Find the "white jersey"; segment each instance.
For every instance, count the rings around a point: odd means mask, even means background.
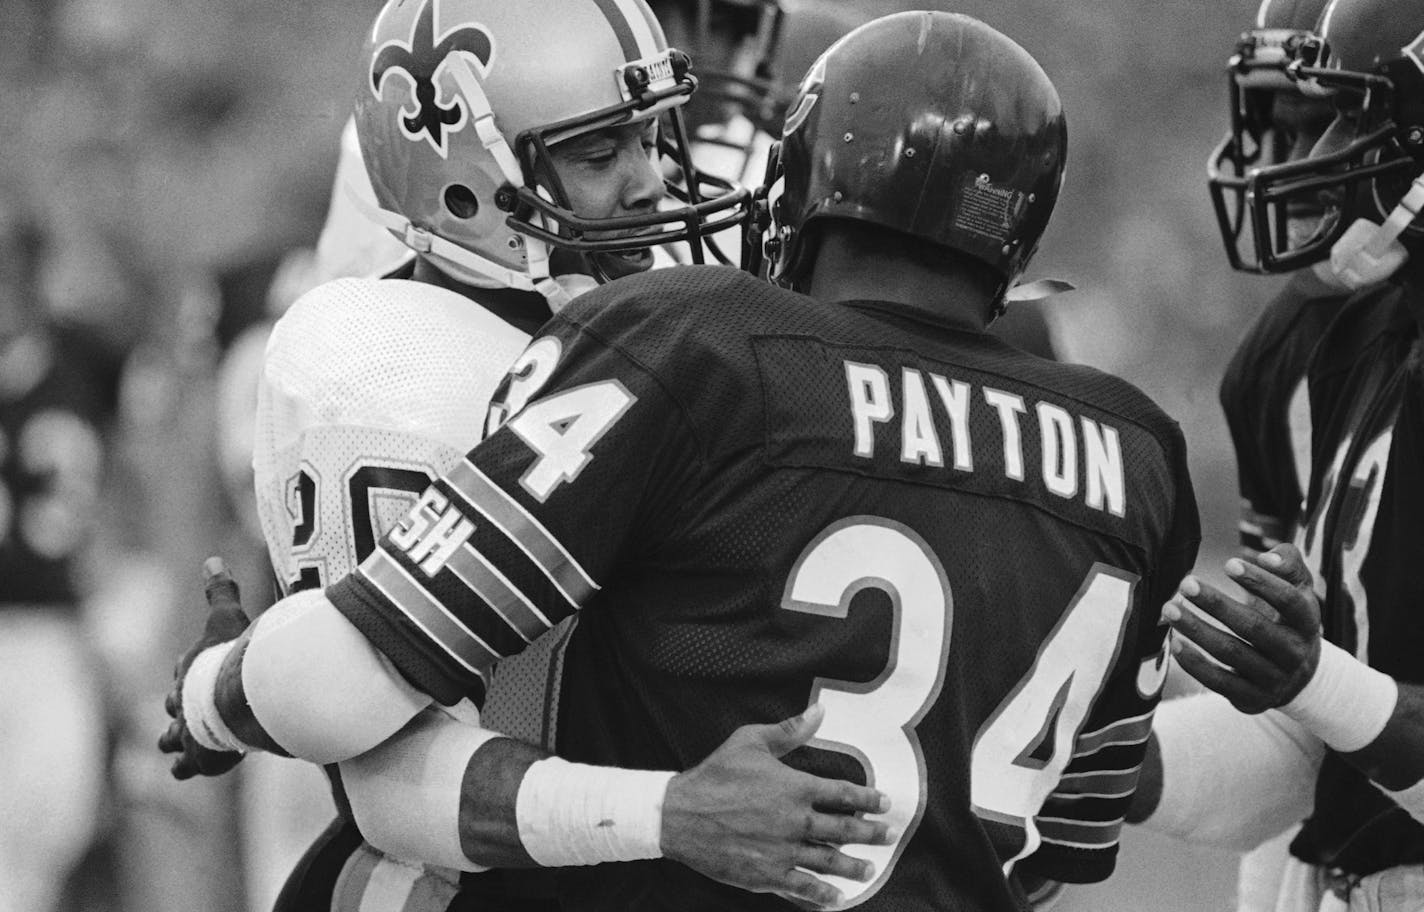
[[[258,516],[274,569],[285,591],[324,587],[352,571],[390,527],[408,512],[420,492],[482,439],[489,401],[530,337],[463,295],[428,283],[391,279],[347,278],[331,281],[307,293],[277,322],[268,341],[258,394],[253,463]],[[551,748],[554,734],[548,684],[563,637],[551,635],[496,670],[481,716],[486,727]]]
[[[344,278],[322,285],[302,297],[275,325],[267,346],[258,397],[253,464],[259,519],[274,567],[284,588],[324,586],[348,573],[426,486],[480,439],[489,399],[530,337],[467,298],[438,286],[410,281]]]

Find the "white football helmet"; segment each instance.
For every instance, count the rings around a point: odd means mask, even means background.
[[[549,274],[550,247],[581,253],[587,274],[604,278],[599,255],[682,241],[690,244],[694,261],[701,262],[704,235],[742,221],[747,191],[698,173],[686,152],[687,138],[679,110],[697,86],[687,54],[668,48],[658,22],[642,0],[388,0],[371,29],[362,56],[365,68],[355,113],[359,142],[380,210],[368,214],[446,273],[463,282],[541,291],[555,304],[562,293]],[[658,118],[662,153],[675,159],[682,181],[667,191],[683,205],[615,218],[587,219],[574,214],[548,151],[559,142],[594,130]]]

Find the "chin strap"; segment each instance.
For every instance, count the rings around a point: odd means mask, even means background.
[[[573,298],[558,280],[548,274],[547,250],[541,242],[526,239],[530,254],[528,271],[506,267],[416,225],[402,215],[379,207],[364,199],[348,186],[347,191],[353,204],[363,216],[391,233],[414,252],[447,262],[460,270],[453,277],[477,287],[509,288],[540,293],[548,302],[551,310],[556,313],[568,304]],[[543,255],[537,258],[532,255],[535,247]]]
[[[1041,279],[1027,283],[1015,285],[1006,292],[1004,299],[1005,304],[1032,303],[1040,302],[1058,294],[1074,290],[1076,286],[1064,280],[1056,279]]]
[[[1424,208],[1424,173],[1414,180],[1409,190],[1380,226],[1363,219],[1355,220],[1331,249],[1328,271],[1317,269],[1316,274],[1327,281],[1352,291],[1383,281],[1395,273],[1409,259],[1409,253],[1398,239]]]
[[[367,218],[390,232],[412,250],[446,262],[456,268],[455,279],[480,287],[505,287],[542,294],[555,314],[570,303],[572,295],[550,272],[550,252],[547,243],[521,234],[527,266],[522,270],[504,266],[414,224],[408,218],[364,200],[348,186],[347,191],[359,211]],[[506,183],[515,187],[524,187],[523,175],[516,157],[498,128],[487,95],[464,55],[457,53],[451,55],[447,71],[454,80],[468,107],[470,122],[482,146],[498,166]]]

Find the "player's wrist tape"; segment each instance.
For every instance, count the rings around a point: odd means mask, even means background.
[[[245,752],[248,748],[231,730],[222,718],[216,703],[216,684],[224,660],[239,641],[231,640],[205,649],[191,663],[184,677],[181,693],[184,720],[189,732],[202,747],[216,751],[234,751]]]
[[[567,866],[661,858],[662,807],[671,772],[631,770],[576,764],[552,757],[531,764],[520,783],[516,805],[516,819],[521,842],[532,859],[542,866]]]
[[[1332,643],[1322,642],[1319,663],[1311,679],[1297,696],[1280,710],[1312,731],[1334,750],[1344,753],[1360,750],[1377,738],[1393,713],[1398,696],[1398,686],[1391,677],[1369,667]]]

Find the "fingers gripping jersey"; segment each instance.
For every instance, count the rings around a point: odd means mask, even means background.
[[[1296,275],[1259,317],[1229,362],[1220,387],[1220,401],[1230,430],[1237,459],[1239,491],[1242,499],[1241,546],[1248,551],[1261,552],[1291,539],[1302,518],[1304,487],[1310,475],[1311,422],[1306,387],[1306,368],[1319,339],[1348,296],[1324,285],[1305,269]]]
[[[877,864],[873,884],[841,883],[850,904],[870,909],[1019,909],[1022,900],[1003,875],[1015,863],[1057,880],[1097,880],[1108,874],[1160,686],[1163,633],[1157,610],[1196,557],[1196,516],[1179,430],[1134,388],[1086,368],[1042,362],[989,337],[932,328],[884,303],[828,307],[730,270],[698,266],[623,280],[591,294],[558,316],[524,354],[493,413],[501,428],[451,470],[352,577],[328,590],[333,601],[414,680],[446,702],[479,685],[480,670],[578,610],[564,669],[558,749],[570,759],[652,768],[689,768],[741,724],[779,719],[819,699],[828,711],[817,741],[790,761],[818,773],[874,783],[891,794],[896,845],[858,850]],[[572,908],[781,908],[780,900],[740,895],[668,862],[652,862],[565,871],[562,900]]]

